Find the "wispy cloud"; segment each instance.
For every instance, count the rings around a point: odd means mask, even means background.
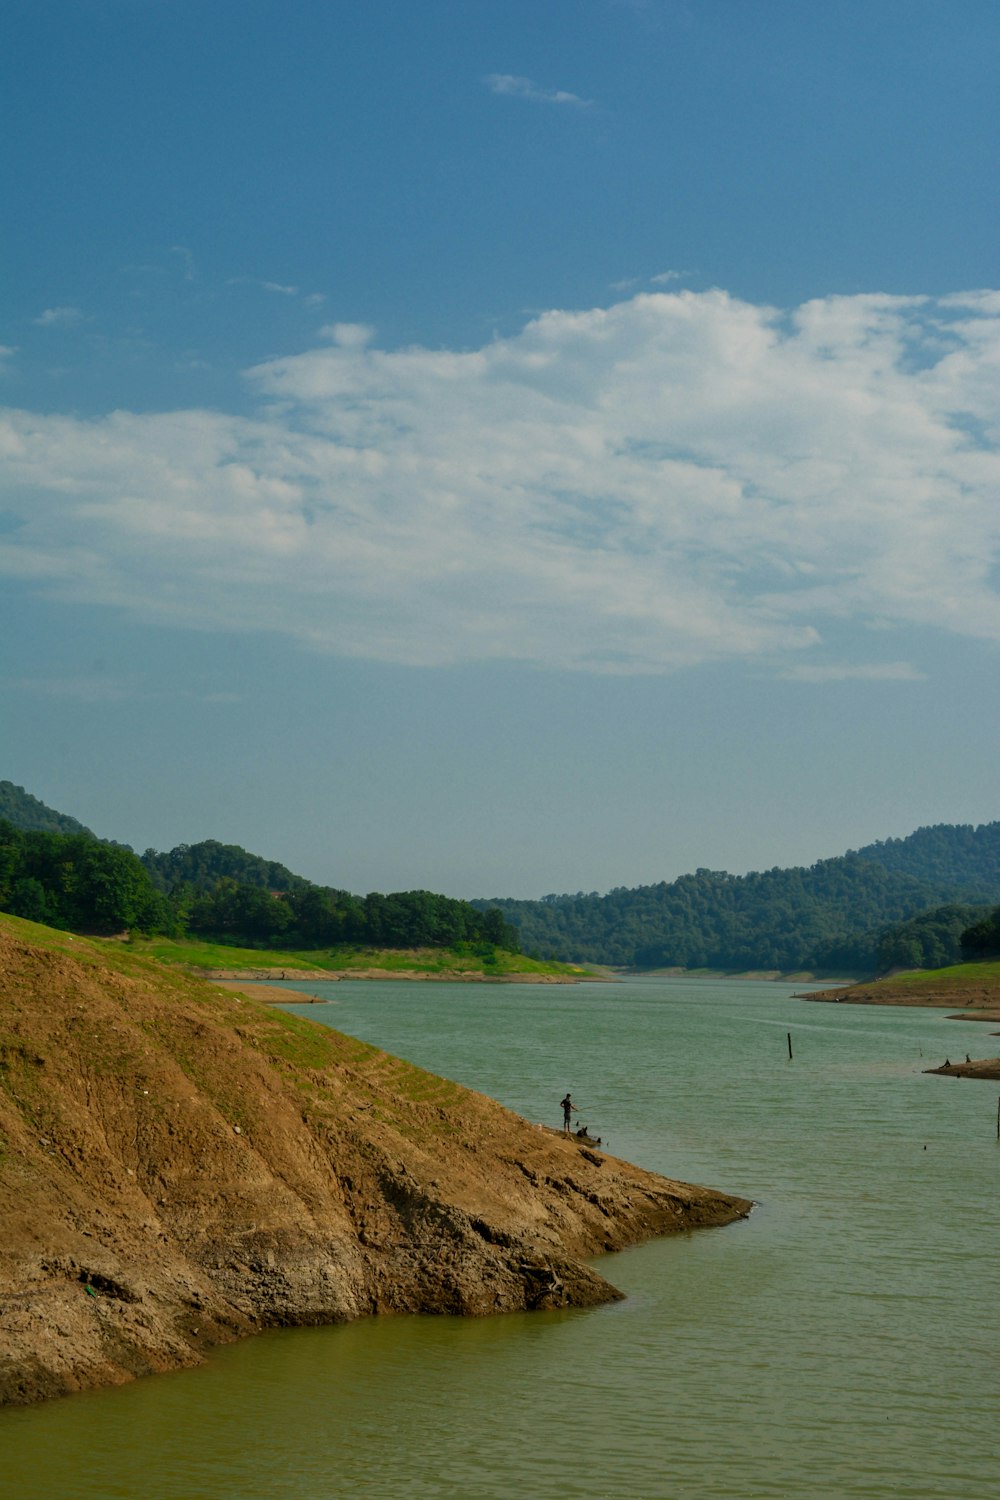
[[[494,73],[485,76],[484,81],[489,89],[495,94],[515,97],[538,103],[572,106],[585,109],[592,107],[595,102],[567,91],[540,87],[532,80],[526,77],[515,75]]]
[[[548,312],[476,350],[381,349],[366,325],[330,324],[322,347],[257,366],[246,376],[260,403],[256,419],[205,411],[113,414],[99,421],[8,411],[0,424],[0,477],[16,495],[24,524],[0,539],[0,570],[62,599],[119,606],[139,618],[207,629],[271,630],[341,655],[427,665],[496,658],[600,672],[654,672],[736,658],[803,681],[911,681],[920,669],[903,659],[872,664],[870,647],[844,651],[848,625],[896,632],[895,655],[912,656],[905,633],[932,629],[1000,644],[1000,313],[986,295],[937,301],[881,295],[821,298],[789,312],[746,303],[718,291],[640,294],[606,309]]]
[[[861,680],[879,682],[923,681],[927,675],[911,664],[904,662],[887,662],[883,663],[866,663],[796,664],[782,671],[779,675],[786,680],[817,684],[824,684],[833,682]]]
[[[650,276],[635,276],[619,280],[611,283],[611,289],[620,293],[629,292],[643,286],[653,286],[660,287],[683,280],[688,278],[692,273],[687,271],[669,270]]]
[[[300,299],[304,307],[317,308],[326,302],[326,295],[318,292],[302,293],[299,286],[251,276],[242,275],[228,278],[224,284],[230,287],[241,286],[254,288],[272,294],[292,299]]]
[[[249,276],[237,276],[228,278],[226,285],[231,286],[249,286],[257,288],[273,293],[289,297],[298,297],[300,287]]]
[[[82,320],[83,314],[79,308],[72,306],[56,306],[44,309],[42,313],[33,320],[36,326],[44,327],[65,326],[74,324]]]
[[[168,253],[178,259],[182,267],[183,279],[190,282],[197,280],[197,268],[194,256],[188,247],[181,245],[170,246]]]

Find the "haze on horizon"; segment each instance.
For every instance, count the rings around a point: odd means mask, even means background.
[[[108,837],[162,849],[210,837],[240,844],[318,881],[360,892],[424,887],[457,896],[524,896],[648,883],[695,870],[802,864],[933,823],[997,818],[1000,319],[994,205],[1000,12],[981,0],[949,13],[931,0],[847,1],[833,12],[779,0],[748,8],[731,0],[554,0],[548,5],[375,0],[361,12],[303,0],[289,12],[272,0],[11,0],[7,17],[4,186],[13,224],[0,326],[0,678],[4,689],[0,774]]]

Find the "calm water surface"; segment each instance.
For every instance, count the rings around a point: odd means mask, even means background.
[[[725,1497],[943,1497],[972,1500],[1000,1494],[997,1224],[997,1085],[922,1076],[945,1058],[996,1051],[987,1025],[946,1021],[943,1013],[804,1004],[779,984],[682,980],[641,980],[564,988],[358,982],[315,986],[331,1003],[300,1011],[491,1094],[530,1118],[559,1124],[558,1099],[571,1087],[584,1120],[615,1152],[670,1175],[723,1187],[758,1200],[750,1221],[730,1228],[650,1244],[600,1263],[628,1300],[604,1309],[469,1321],[411,1317],[268,1335],[219,1352],[205,1368],[0,1415],[0,1494],[19,1500],[325,1500],[329,1497],[416,1497],[421,1500]]]

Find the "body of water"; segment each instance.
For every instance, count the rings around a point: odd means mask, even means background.
[[[613,1152],[671,1176],[725,1188],[758,1201],[751,1219],[736,1226],[651,1243],[599,1263],[628,1300],[600,1309],[471,1320],[413,1317],[272,1334],[218,1351],[204,1368],[0,1415],[0,1492],[14,1500],[309,1500],[360,1496],[380,1500],[565,1500],[632,1497],[642,1500],[844,1497],[973,1500],[998,1493],[998,1190],[997,1085],[922,1075],[945,1059],[996,1052],[988,1025],[945,1021],[943,1012],[803,1003],[782,984],[639,979],[571,987],[355,982],[315,986],[331,1003],[300,1011],[494,1096],[531,1119],[560,1124],[559,1098],[571,1088],[583,1121]]]

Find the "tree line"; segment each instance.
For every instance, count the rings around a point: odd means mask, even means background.
[[[495,898],[492,902],[517,929],[523,950],[539,957],[643,969],[677,968],[866,974],[892,967],[953,962],[961,953],[961,934],[986,904],[1000,899],[1000,822],[978,827],[943,825],[804,867],[774,869],[742,876],[702,869],[669,882],[600,894],[551,895],[534,902]],[[906,925],[942,907],[964,908],[964,915],[937,916],[925,926]]]
[[[0,820],[0,910],[62,929],[107,936],[125,930],[181,936],[186,934],[243,945],[317,949],[343,944],[384,948],[482,946],[517,951],[517,935],[496,908],[480,909],[466,902],[422,890],[362,896],[318,886],[244,850],[210,841],[159,855],[150,850],[141,860],[132,850],[98,840],[91,835],[20,829]]]
[[[195,935],[250,946],[317,948],[343,943],[377,947],[486,945],[524,950],[534,956],[642,969],[665,967],[865,974],[896,968],[933,967],[1000,951],[1000,824],[933,826],[805,867],[756,872],[743,876],[702,869],[671,882],[599,894],[551,895],[539,901],[459,901],[422,890],[362,896],[309,882],[281,864],[214,840],[136,855],[128,848],[99,840],[75,820],[55,812],[10,782],[0,782],[0,909],[67,929],[103,933],[133,930]]]

